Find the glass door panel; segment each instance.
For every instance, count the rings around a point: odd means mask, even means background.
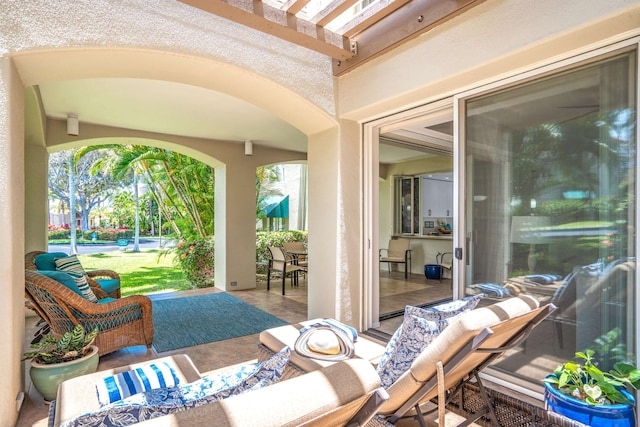
[[[636,128],[636,53],[625,52],[564,72],[467,100],[463,105],[465,117],[466,193],[467,236],[470,240],[465,288],[468,294],[483,292],[485,305],[521,293],[531,294],[542,303],[554,303],[559,309],[536,329],[528,342],[494,365],[495,373],[519,377],[540,387],[542,378],[577,351],[592,348],[605,368],[622,359],[635,359],[635,306]]]

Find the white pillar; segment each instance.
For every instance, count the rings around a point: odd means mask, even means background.
[[[0,57],[0,221],[3,226],[3,243],[0,248],[0,324],[2,324],[5,337],[0,348],[0,365],[5,369],[0,378],[0,425],[14,425],[17,418],[18,404],[21,396],[23,372],[21,360],[25,330],[24,313],[24,190],[24,90],[11,60],[7,57]]]
[[[309,197],[309,265],[308,314],[309,318],[322,317],[332,317],[358,327],[362,305],[361,242],[361,199],[362,188],[360,176],[360,144],[359,126],[356,122],[340,121],[340,127],[311,136],[308,147]]]

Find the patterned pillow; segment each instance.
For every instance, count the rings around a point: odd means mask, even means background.
[[[415,359],[440,333],[448,325],[449,319],[440,320],[440,321],[427,320],[413,315],[405,316],[405,318],[397,342],[386,363],[378,366],[377,371],[381,381],[381,385],[384,389],[390,387],[402,374],[408,370]]]
[[[78,288],[82,294],[83,297],[91,302],[97,303],[98,299],[92,290],[88,283],[85,275],[70,271],[65,272],[74,279]]]
[[[119,373],[105,378],[96,385],[96,389],[100,405],[103,406],[125,398],[135,394],[154,389],[172,387],[174,387],[179,384],[179,380],[170,365],[165,362],[160,363],[154,363],[131,370]]]
[[[422,324],[422,326],[429,330],[434,330],[438,328],[444,329],[448,324],[446,320],[473,309],[477,306],[481,298],[481,295],[475,295],[427,308],[423,308],[408,306],[405,309],[404,321],[394,333],[388,343],[377,367],[378,374],[383,378],[383,372],[395,372],[397,374],[389,375],[385,374],[383,380],[383,387],[389,387],[399,376],[397,373],[400,369],[404,369],[400,374],[408,369],[415,358],[438,334],[429,333],[424,337],[423,344],[418,352],[405,353],[404,357],[412,357],[407,363],[401,363],[399,367],[395,366],[401,350],[398,346],[402,337],[404,325],[408,321],[412,324],[416,323],[415,317],[432,322],[436,322],[435,325]]]
[[[54,261],[57,270],[67,272],[74,272],[79,274],[86,275],[86,272],[82,266],[76,255],[71,255],[66,257],[60,258],[55,258]]]
[[[192,383],[168,388],[159,388],[136,394],[103,407],[95,412],[82,415],[61,425],[61,427],[120,426],[126,426],[161,416],[183,411],[232,396],[267,386],[279,381],[290,358],[290,349],[286,347],[266,361],[245,365],[225,371],[223,373],[210,375]]]

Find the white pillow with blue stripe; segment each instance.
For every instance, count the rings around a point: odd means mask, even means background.
[[[96,303],[98,302],[98,299],[91,288],[88,283],[85,275],[72,271],[68,271],[65,273],[72,277],[81,293],[83,297],[91,302]]]
[[[123,399],[141,392],[162,388],[174,387],[179,384],[179,380],[170,365],[165,362],[154,363],[128,371],[119,373],[105,378],[96,385],[97,394],[100,405],[103,406]]]

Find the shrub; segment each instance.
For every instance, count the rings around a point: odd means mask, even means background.
[[[210,287],[214,285],[214,263],[215,259],[214,250],[214,236],[194,240],[188,243],[184,242],[179,243],[173,250],[185,276],[192,284],[198,288]]]

